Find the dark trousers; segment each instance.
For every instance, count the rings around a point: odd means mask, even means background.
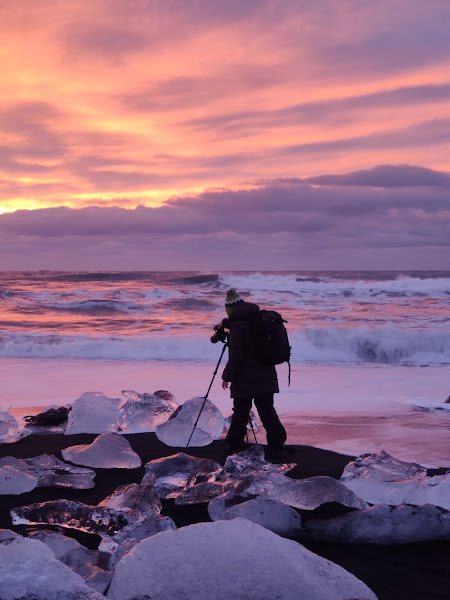
[[[275,449],[281,449],[285,442],[287,437],[285,429],[281,423],[274,407],[274,403],[273,394],[262,395],[254,398],[255,405],[262,423],[266,431],[268,447]],[[242,446],[246,432],[247,425],[252,404],[252,398],[234,398],[233,403],[233,414],[229,430],[225,441],[230,445],[232,449],[238,449]]]

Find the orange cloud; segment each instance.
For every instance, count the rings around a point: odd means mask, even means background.
[[[352,2],[286,3],[269,0],[176,3],[141,0],[130,4],[115,0],[38,3],[28,0],[17,0],[0,8],[1,49],[0,162],[0,212],[65,205],[74,208],[92,205],[132,207],[161,205],[170,197],[197,194],[209,188],[239,189],[243,182],[264,178],[303,177],[368,168],[378,164],[409,163],[449,171],[450,40],[446,28],[450,14],[448,3],[425,6],[418,0],[356,4]]]

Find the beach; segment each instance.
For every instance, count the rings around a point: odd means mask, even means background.
[[[52,406],[72,406],[84,393],[99,392],[119,406],[130,391],[145,395],[167,389],[179,405],[205,394],[212,379],[223,346],[209,343],[214,325],[224,316],[224,292],[231,286],[239,288],[246,299],[283,313],[292,347],[290,386],[287,363],[277,367],[280,390],[274,402],[288,435],[284,461],[297,464],[287,475],[295,481],[324,475],[339,480],[346,465],[359,455],[387,453],[398,460],[423,465],[430,475],[444,475],[450,466],[448,435],[450,420],[448,369],[450,362],[449,306],[450,272],[396,272],[182,273],[90,273],[50,272],[6,273],[1,274],[0,403],[24,428],[24,417]],[[373,543],[335,542],[298,535],[292,538],[313,552],[341,566],[371,588],[380,600],[445,599],[450,595],[450,540],[440,540],[380,545]],[[64,498],[95,506],[122,485],[141,482],[146,462],[186,450],[165,445],[152,433],[127,433],[126,427],[121,433],[143,462],[139,469],[95,468],[95,487],[85,490],[38,487],[21,495],[1,495],[1,527],[26,534],[43,526],[12,525],[9,511],[15,507]],[[28,437],[0,446],[0,457],[28,458],[50,453],[61,460],[63,448],[94,442],[95,434],[63,435],[63,427],[50,434],[27,426]],[[176,505],[173,499],[162,499],[162,515],[171,517],[178,528],[211,521],[206,504]],[[312,510],[295,508],[305,522],[347,515],[348,509],[339,502],[327,502]],[[224,417],[231,415],[232,401],[220,384],[225,355],[208,396]],[[188,448],[188,454],[225,463],[226,451],[223,436],[203,448]],[[53,526],[94,551],[101,540],[97,534]],[[266,444],[264,431],[257,419],[257,444]]]
[[[337,563],[367,584],[376,594],[379,600],[424,600],[443,600],[448,598],[450,581],[450,566],[448,559],[450,552],[450,540],[383,546],[372,544],[340,544],[314,541],[300,538],[296,540],[315,553]],[[15,507],[62,498],[95,505],[109,495],[120,485],[141,481],[144,471],[143,467],[136,469],[96,469],[95,486],[92,490],[80,490],[53,488],[39,488],[18,496],[1,496],[1,528],[11,529],[23,535],[41,526],[12,526],[9,510]],[[345,466],[353,457],[303,445],[287,445],[285,452],[286,460],[298,465],[289,475],[295,479],[323,475],[339,478]],[[9,456],[25,458],[44,453],[52,454],[61,459],[61,449],[73,445],[91,443],[97,436],[85,434],[66,436],[59,434],[31,435],[13,444],[1,444],[0,457]],[[161,443],[153,433],[125,435],[134,451],[138,453],[144,465],[151,460],[186,450],[182,448],[170,448]],[[210,521],[206,503],[177,507],[172,500],[164,500],[162,514],[171,517],[179,528],[195,523]],[[223,440],[218,440],[203,448],[189,448],[186,452],[196,457],[213,459],[223,464],[226,457],[226,449]],[[51,527],[78,539],[85,547],[96,549],[101,538],[96,535],[55,527]],[[338,515],[343,506],[328,504],[310,512],[326,516]],[[432,473],[443,473],[442,469]]]

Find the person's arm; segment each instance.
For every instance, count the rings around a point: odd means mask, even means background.
[[[239,323],[235,323],[230,329],[229,336],[229,358],[222,375],[222,380],[225,382],[233,382],[242,364],[244,353],[244,334],[243,329]],[[224,384],[222,384],[223,388]]]

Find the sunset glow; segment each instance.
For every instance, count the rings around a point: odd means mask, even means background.
[[[212,189],[235,194],[236,202],[263,184],[265,196],[269,182],[289,179],[302,180],[328,175],[344,175],[385,165],[422,167],[449,177],[450,168],[450,67],[449,4],[438,0],[425,4],[414,0],[383,1],[375,3],[327,0],[320,3],[294,3],[271,0],[221,3],[208,0],[177,2],[104,0],[42,3],[20,0],[0,8],[1,47],[0,164],[0,215],[62,206],[77,209],[88,207],[156,208],[175,201],[182,208],[184,198],[201,198]],[[11,240],[7,222],[0,223],[0,235]],[[412,187],[399,171],[399,187]],[[13,267],[7,261],[0,268]]]

